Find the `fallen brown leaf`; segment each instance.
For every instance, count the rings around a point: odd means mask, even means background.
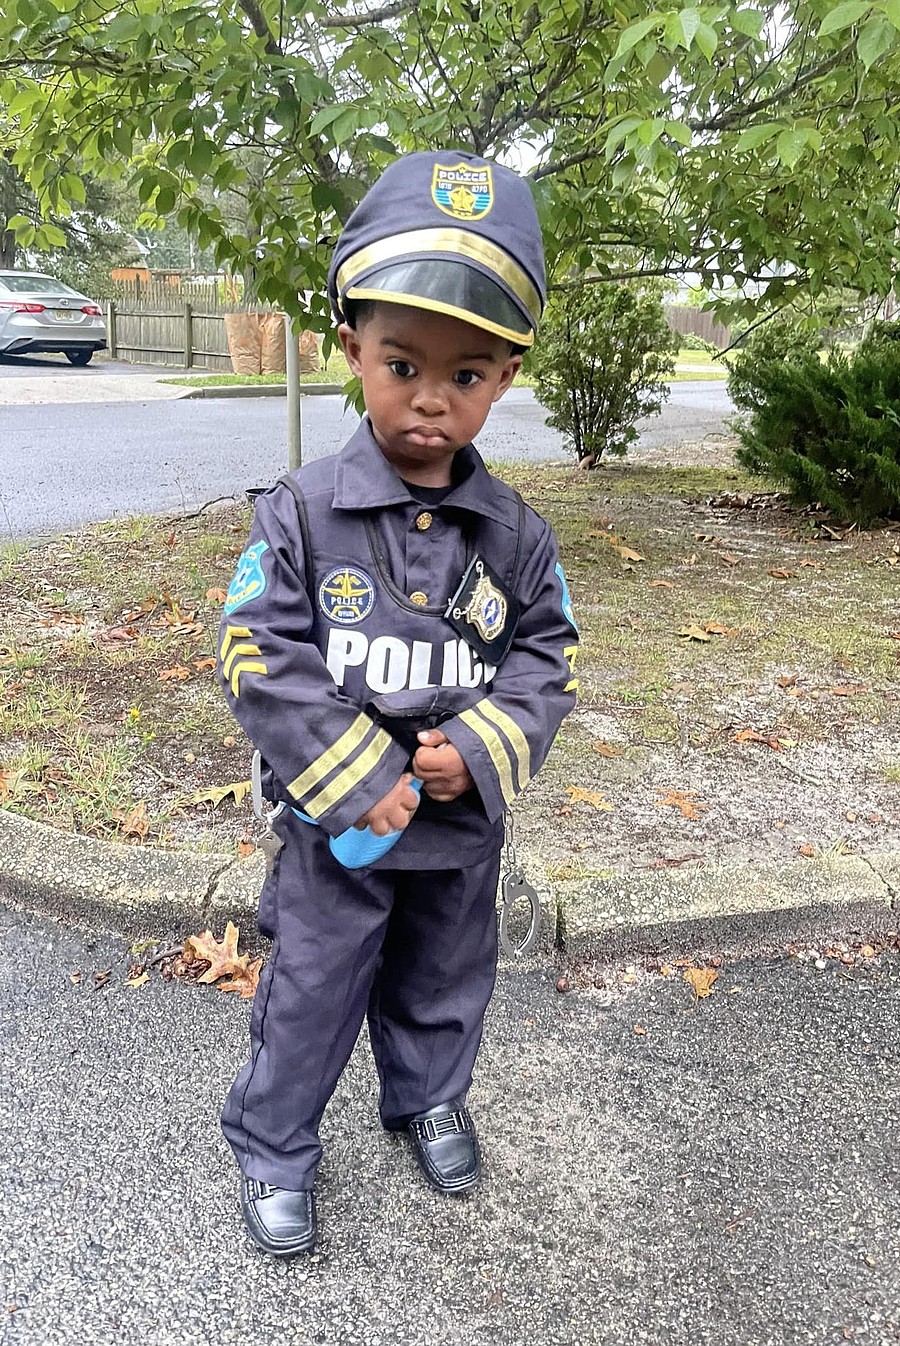
[[[238,853],[241,858],[247,858],[253,855],[257,849],[255,843],[247,841],[240,841],[238,844]]]
[[[622,747],[600,740],[591,743],[592,750],[605,758],[614,758],[621,757],[624,751]]]
[[[232,921],[228,921],[222,941],[217,941],[210,928],[197,935],[188,936],[184,943],[183,958],[189,964],[198,959],[210,963],[209,968],[201,974],[198,980],[203,984],[212,984],[222,977],[239,975],[246,969],[250,955],[238,955],[239,930]]]
[[[722,635],[732,637],[736,636],[740,633],[738,628],[729,628],[715,621],[711,621],[704,624],[704,629],[708,634],[715,635]]]
[[[584,802],[590,804],[600,811],[613,811],[614,806],[607,801],[601,792],[590,791],[574,785],[567,786],[564,793],[568,794],[572,803]]]
[[[145,801],[139,801],[130,811],[118,810],[113,814],[120,823],[120,833],[126,837],[137,837],[140,841],[144,840],[149,830],[149,822],[147,818]]]
[[[250,790],[251,785],[250,781],[233,782],[221,787],[212,787],[197,791],[189,797],[189,802],[194,804],[205,803],[212,803],[215,807],[221,804],[231,795],[234,799],[235,807],[243,802]]]
[[[775,578],[786,580],[795,577],[796,572],[787,568],[775,568],[768,571],[769,575]]]
[[[691,623],[680,628],[678,632],[678,636],[688,641],[693,640],[700,642],[708,643],[712,637],[696,623]]]
[[[714,968],[705,968],[689,967],[683,971],[683,979],[691,985],[697,999],[705,998],[711,995],[713,984],[718,980],[719,974]]]
[[[214,657],[207,657],[195,660],[192,660],[192,664],[195,669],[200,672],[215,669],[217,661]]]
[[[259,976],[262,965],[262,958],[258,958],[241,967],[238,973],[226,981],[219,981],[216,989],[225,992],[237,992],[241,999],[252,999],[258,987]],[[250,956],[244,955],[245,960]]]
[[[627,546],[621,545],[617,549],[623,560],[636,563],[643,562],[645,558]]]
[[[227,597],[227,592],[221,588],[211,588],[206,591],[206,596],[207,600],[223,605]]]
[[[777,686],[782,689],[793,687],[797,684],[798,674],[786,675],[782,676],[777,679]]]
[[[639,1024],[635,1024],[633,1028],[634,1034],[641,1036],[646,1036],[647,1030],[645,1026]]]
[[[177,665],[172,667],[162,669],[158,675],[158,680],[163,680],[182,681],[191,677],[190,669],[182,665]]]
[[[816,853],[814,847],[807,843],[808,844],[803,844],[798,847],[798,853],[802,856],[809,858],[814,857]]]
[[[861,684],[850,684],[837,687],[831,689],[832,695],[839,696],[850,696],[864,693],[868,691],[867,685]]]
[[[741,561],[741,558],[729,552],[721,552],[719,555],[722,562],[731,567],[738,565]]]
[[[702,812],[708,810],[710,806],[706,803],[697,799],[694,791],[685,792],[670,789],[657,801],[656,806],[661,807],[668,806],[678,808],[684,818],[690,820],[699,820]]]
[[[673,589],[677,586],[672,582],[664,579],[654,579],[649,581],[649,587]]]
[[[782,745],[776,737],[764,734],[754,729],[748,727],[739,731],[732,736],[732,741],[738,743],[756,742],[764,744],[774,751],[782,752]]]

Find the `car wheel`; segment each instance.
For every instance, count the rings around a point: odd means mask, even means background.
[[[94,353],[91,348],[86,350],[69,350],[65,351],[66,358],[72,365],[82,367],[87,365],[91,360]]]

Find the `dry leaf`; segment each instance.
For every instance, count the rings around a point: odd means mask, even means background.
[[[240,973],[225,981],[218,982],[217,989],[224,992],[237,992],[241,999],[252,999],[258,987],[259,977],[263,959],[259,957],[240,969]]]
[[[782,689],[790,688],[795,686],[797,682],[798,674],[792,675],[785,675],[777,679],[777,686]]]
[[[656,807],[670,806],[678,808],[684,818],[691,820],[698,820],[702,812],[707,810],[710,806],[706,803],[697,799],[694,791],[686,792],[671,789],[657,801]]]
[[[698,560],[697,553],[693,553],[687,557],[680,558],[680,564],[687,566],[692,566],[696,564]]]
[[[756,742],[764,744],[768,746],[775,751],[782,751],[782,746],[780,741],[776,737],[764,734],[751,728],[745,728],[733,735],[731,741],[739,743]]]
[[[676,587],[674,583],[670,581],[662,579],[654,579],[649,582],[649,587],[673,589]]]
[[[630,548],[624,545],[617,548],[618,551],[623,560],[631,562],[643,562],[645,558]]]
[[[741,558],[729,552],[721,552],[719,555],[722,562],[729,566],[735,566],[740,564]]]
[[[775,578],[784,580],[795,577],[795,571],[785,568],[776,568],[769,570],[768,574]]]
[[[128,811],[117,810],[114,815],[119,821],[121,834],[126,837],[132,836],[144,841],[150,827],[146,812],[146,805],[144,801],[140,801],[135,807]]]
[[[622,756],[624,750],[620,747],[601,740],[592,743],[592,750],[605,758],[616,758]]]
[[[195,660],[192,660],[192,664],[195,669],[200,672],[215,669],[217,660],[213,657],[207,657]]]
[[[862,684],[849,684],[831,689],[833,695],[840,696],[851,696],[867,692],[868,688]]]
[[[602,793],[590,791],[577,786],[572,785],[567,787],[565,791],[569,796],[572,803],[585,802],[590,804],[600,811],[613,811],[614,806],[607,801]]]
[[[798,846],[798,853],[807,858],[815,857],[815,848],[811,845],[809,843]]]
[[[239,930],[232,921],[228,921],[222,941],[217,941],[209,928],[198,935],[189,936],[184,943],[183,956],[189,964],[198,959],[208,962],[211,966],[198,978],[202,984],[211,984],[224,976],[239,976],[246,970],[250,955],[239,955],[237,949],[239,937]]]
[[[689,641],[694,640],[708,643],[711,639],[710,635],[695,623],[691,623],[680,628],[678,632],[678,636]]]
[[[635,1024],[633,1028],[634,1034],[641,1036],[646,1036],[647,1030],[645,1026],[639,1024]]]
[[[704,624],[704,629],[708,634],[715,635],[722,635],[732,637],[739,635],[739,628],[729,628],[715,621],[711,621]]]
[[[145,984],[149,981],[149,973],[145,970],[137,975],[126,979],[126,985],[131,988],[137,988]]]
[[[211,803],[215,806],[222,804],[229,796],[233,796],[235,806],[239,806],[243,802],[252,787],[250,781],[233,782],[221,787],[212,787],[197,791],[189,797],[192,804]]]
[[[713,984],[718,980],[719,974],[714,968],[703,968],[689,967],[683,971],[683,979],[691,985],[697,999],[705,998],[711,995]]]
[[[808,558],[802,558],[798,564],[798,569],[808,568],[821,569],[825,568],[822,563]]]
[[[221,588],[211,588],[206,591],[206,600],[223,605],[226,600],[227,596],[226,591]]]
[[[158,680],[165,680],[182,681],[188,679],[191,675],[189,669],[182,665],[177,665],[172,667],[163,669],[158,673]]]
[[[238,853],[241,858],[248,858],[254,854],[257,849],[255,843],[247,841],[240,841],[238,844]]]

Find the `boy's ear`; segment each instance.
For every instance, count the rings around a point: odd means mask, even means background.
[[[360,344],[358,333],[348,323],[341,323],[338,328],[338,336],[348,364],[353,374],[360,378],[361,375]]]
[[[504,364],[495,394],[492,400],[496,403],[509,388],[522,365],[523,357],[517,354],[509,357]]]

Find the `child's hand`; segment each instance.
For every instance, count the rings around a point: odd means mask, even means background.
[[[368,810],[353,826],[360,831],[368,826],[376,836],[385,836],[394,831],[404,830],[409,823],[419,804],[419,797],[410,787],[410,782],[413,778],[412,773],[404,773],[394,787],[379,801]]]
[[[426,793],[438,802],[452,801],[474,787],[474,781],[459,752],[438,728],[419,732],[417,737],[421,746],[413,758],[413,768],[416,776],[423,781]]]

